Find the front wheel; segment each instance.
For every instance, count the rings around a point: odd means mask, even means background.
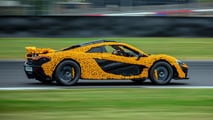
[[[67,60],[65,61],[64,61],[58,65],[58,67],[56,69],[54,76],[56,80],[56,81],[58,84],[68,86],[73,85],[77,83],[80,77],[80,69],[79,65],[75,62],[73,61]]]
[[[151,70],[150,68],[149,76],[151,81],[155,84],[162,85],[169,84],[173,76],[173,70],[171,66],[171,65],[166,62],[165,62],[161,61],[163,62],[158,62],[152,66]]]

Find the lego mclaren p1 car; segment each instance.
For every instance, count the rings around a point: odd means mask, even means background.
[[[172,79],[176,80],[183,79],[187,79],[188,67],[185,63],[171,56],[162,54],[156,55],[151,55],[128,44],[123,43],[109,40],[98,40],[71,46],[67,48],[60,50],[55,50],[48,48],[25,47],[27,52],[25,56],[26,60],[24,64],[24,70],[26,74],[29,79],[34,79],[38,80],[43,83],[50,83],[54,81],[61,85],[73,85],[77,83],[79,79],[104,80],[131,80],[135,82],[142,82],[147,79],[151,80],[151,82],[155,84],[162,85],[169,84]]]

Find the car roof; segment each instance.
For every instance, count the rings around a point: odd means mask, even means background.
[[[115,42],[117,41],[109,40],[93,40],[95,41],[86,42],[79,45],[81,46],[85,46],[99,43],[110,42]]]
[[[93,41],[87,42],[76,45],[71,46],[64,49],[63,50],[63,51],[68,50],[75,48],[86,46],[96,44],[107,42],[114,42],[118,43],[116,41],[110,40],[95,40]]]

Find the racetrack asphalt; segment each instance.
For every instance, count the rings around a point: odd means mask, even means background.
[[[23,67],[24,61],[0,61],[0,88],[15,87],[35,87],[33,88],[40,87],[44,88],[49,87],[58,87],[56,83],[48,84],[43,84],[36,80],[32,79],[28,79],[25,74],[24,71]],[[189,67],[189,80],[172,80],[170,85],[166,85],[165,87],[178,86],[184,87],[185,86],[213,86],[213,61],[185,61]],[[153,86],[149,80],[147,80],[142,84],[138,84],[134,83],[130,80],[79,80],[78,84],[74,86],[70,86],[64,87],[62,88],[103,88],[101,87],[108,88],[121,88],[119,87],[129,88],[146,87]]]

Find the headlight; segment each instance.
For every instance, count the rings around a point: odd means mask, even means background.
[[[184,62],[180,61],[182,60],[177,60],[177,62],[180,66],[184,65]]]

